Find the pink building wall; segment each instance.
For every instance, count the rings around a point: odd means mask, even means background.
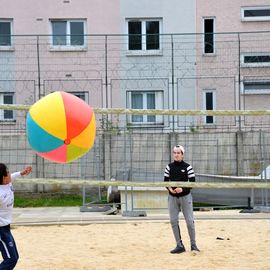
[[[180,5],[178,1],[170,1],[171,7],[166,6],[165,1],[156,1],[152,8],[148,1],[139,1],[130,5],[127,1],[121,0],[44,0],[40,1],[34,0],[0,0],[0,18],[14,19],[13,34],[18,35],[50,35],[50,19],[87,19],[86,34],[100,34],[100,36],[88,37],[87,49],[80,51],[51,51],[49,41],[49,36],[40,37],[40,47],[41,83],[47,87],[46,91],[50,91],[60,87],[73,90],[73,80],[81,81],[75,86],[84,89],[84,79],[89,81],[87,87],[94,93],[95,106],[101,106],[103,100],[110,97],[110,89],[114,82],[109,81],[107,89],[104,85],[107,76],[110,80],[117,80],[122,73],[126,74],[126,67],[121,63],[120,59],[127,63],[127,58],[123,49],[126,45],[120,37],[108,36],[110,54],[107,60],[108,74],[104,74],[105,66],[105,53],[104,49],[105,41],[104,34],[125,34],[125,17],[143,17],[162,17],[164,21],[164,33],[180,31],[189,32],[189,24],[183,24],[188,20],[192,21],[191,26],[194,22],[194,18],[189,16],[173,19],[177,15],[171,15],[172,6]],[[236,109],[240,100],[243,105],[243,99],[239,93],[238,70],[238,45],[237,34],[217,35],[217,51],[215,55],[208,56],[202,55],[202,36],[198,35],[197,46],[190,54],[195,54],[197,60],[194,66],[197,74],[196,82],[195,109],[203,109],[203,99],[202,95],[204,89],[216,89],[216,109]],[[215,17],[215,33],[270,30],[270,22],[241,22],[241,6],[259,6],[270,5],[269,1],[263,0],[196,0],[196,33],[203,33],[203,17]],[[35,36],[29,37],[16,37],[15,58],[16,78],[8,77],[8,79],[16,79],[37,80],[37,41]],[[245,76],[250,76],[255,69],[242,69],[240,81]],[[245,97],[245,104],[249,104],[253,109],[256,102],[249,100],[257,97],[253,96]],[[269,75],[268,68],[256,69],[256,74]],[[192,14],[195,5],[185,6],[186,12]],[[265,50],[261,43],[257,42],[256,47],[251,50]],[[241,50],[249,50],[249,40]],[[132,62],[132,66],[139,66],[133,57]],[[123,103],[120,98],[118,103],[113,103],[119,106]],[[260,100],[269,102],[267,97]],[[115,96],[120,96],[119,92],[115,91]],[[140,8],[142,4],[146,8]],[[117,90],[121,89],[117,85]],[[265,107],[265,103],[260,105]]]
[[[226,33],[231,32],[231,34],[215,34],[215,53],[211,55],[205,55],[202,50],[203,46],[203,35],[198,35],[197,42],[197,72],[203,79],[197,79],[197,109],[203,109],[203,91],[209,89],[214,89],[216,96],[216,109],[225,110],[232,109],[262,109],[269,108],[270,99],[269,95],[243,95],[242,90],[242,83],[246,78],[263,76],[266,77],[270,75],[269,67],[259,68],[247,68],[239,67],[239,47],[241,56],[242,53],[252,53],[269,52],[269,42],[270,34],[241,34],[238,36],[237,32],[270,31],[270,21],[243,21],[241,17],[241,7],[249,7],[270,6],[270,2],[265,0],[207,0],[197,0],[196,13],[196,32],[203,34],[203,18],[215,18],[215,33]]]
[[[115,19],[119,17],[120,8],[119,7],[120,0],[44,0],[40,1],[34,0],[22,0],[18,1],[0,0],[1,9],[0,12],[0,18],[6,17],[7,18],[17,18],[14,22],[14,34],[18,35],[37,34],[50,34],[49,29],[49,18],[55,18],[78,19],[87,18],[87,34],[94,34],[119,33],[119,21]]]
[[[196,0],[196,14],[197,20],[196,25],[197,33],[203,33],[202,17],[216,17],[216,32],[237,32],[254,31],[258,31],[269,30],[270,22],[241,22],[241,7],[245,7],[252,6],[250,7],[259,6],[270,6],[269,0],[206,0]]]
[[[105,79],[104,69],[105,63],[105,39],[104,34],[119,34],[120,25],[119,27],[120,0],[56,0],[44,0],[40,1],[32,0],[22,0],[16,1],[0,0],[0,19],[13,19],[14,48],[9,52],[5,52],[7,63],[10,64],[6,72],[1,78],[17,81],[22,80],[35,81],[35,89],[15,89],[18,94],[17,102],[25,102],[20,100],[20,96],[28,95],[31,92],[35,92],[35,96],[31,100],[39,99],[39,97],[52,91],[62,90],[67,91],[89,91],[89,102],[95,107],[102,107],[107,94],[105,88],[102,83]],[[50,19],[82,19],[86,20],[86,24],[85,35],[92,35],[86,37],[86,48],[76,50],[63,49],[52,49],[50,44],[51,40],[51,28]],[[113,57],[114,61],[110,65],[110,70],[114,70],[114,65],[118,65],[120,57],[118,55]],[[116,46],[115,51],[120,52],[119,43]],[[39,58],[40,70],[38,74],[38,62],[37,58]],[[24,90],[29,92],[24,95]],[[38,38],[34,35],[40,35]]]

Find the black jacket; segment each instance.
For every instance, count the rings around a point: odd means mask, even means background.
[[[191,165],[182,160],[183,161],[175,161],[167,165],[165,169],[164,176],[164,181],[171,181],[175,182],[180,181],[188,181],[195,182],[195,174],[193,169]],[[176,194],[172,193],[169,191],[172,196],[181,197],[186,195],[190,193],[191,188],[183,188],[183,192]],[[172,187],[173,190],[176,187]]]

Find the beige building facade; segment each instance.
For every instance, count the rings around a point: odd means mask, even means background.
[[[226,110],[251,109],[268,109],[270,88],[270,50],[269,46],[270,34],[270,2],[264,0],[232,1],[174,0],[153,0],[135,2],[127,0],[92,0],[30,1],[22,0],[12,1],[0,0],[2,8],[0,14],[0,104],[31,104],[48,93],[61,90],[73,93],[82,98],[94,107],[114,108],[119,107],[142,109]],[[122,124],[136,127],[151,127],[168,130],[183,129],[195,125],[210,127],[217,125],[215,117],[202,117],[198,120],[191,118],[150,116],[132,116],[121,120]],[[9,111],[3,111],[0,116],[3,121],[12,123],[20,117]]]
[[[197,76],[196,80],[197,86],[196,93],[198,109],[239,110],[259,110],[269,109],[270,93],[270,48],[269,44],[270,36],[270,2],[261,0],[254,1],[250,0],[246,1],[239,0],[233,1],[208,1],[196,0],[196,32],[203,35],[198,34],[197,43]],[[215,123],[214,117],[205,117],[205,123],[210,125]]]

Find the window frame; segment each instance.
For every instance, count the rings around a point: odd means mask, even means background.
[[[89,102],[89,92],[87,91],[67,91],[67,93],[69,93],[81,99],[87,103]]]
[[[241,82],[241,93],[245,95],[254,95],[259,94],[263,95],[266,94],[270,94],[270,79],[268,80],[250,80],[246,79]],[[265,84],[269,85],[269,87],[264,89],[256,89],[250,90],[252,89],[246,90],[245,87],[245,83],[249,84],[258,85],[265,83]]]
[[[270,58],[270,52],[268,53],[269,52],[264,53],[263,52],[259,53],[241,53],[240,57],[241,61],[241,67],[270,67],[270,61],[268,62],[250,62],[252,63],[245,62],[245,57],[268,56],[269,56],[269,60]]]
[[[164,105],[164,91],[160,90],[130,90],[126,91],[126,100],[127,108],[130,109],[134,109],[136,108],[132,108],[132,94],[136,93],[137,94],[139,93],[143,95],[143,108],[141,109],[148,109],[147,106],[147,97],[146,99],[147,94],[155,94],[155,109],[163,109]],[[128,124],[132,126],[164,126],[164,118],[163,116],[155,115],[155,121],[153,122],[148,121],[146,117],[150,115],[141,115],[143,116],[143,120],[139,122],[132,121],[132,116],[135,116],[133,115],[129,115],[128,118]]]
[[[127,36],[126,47],[127,55],[162,55],[162,18],[127,18],[126,21],[126,28]],[[159,49],[148,49],[146,48],[147,44],[147,39],[146,41],[147,36],[146,31],[146,23],[149,22],[153,22],[158,20],[159,24],[159,35],[158,33],[159,39]],[[129,22],[133,22],[141,22],[141,39],[142,49],[134,50],[130,50],[129,47]]]
[[[51,33],[50,38],[50,50],[76,50],[74,51],[81,50],[85,50],[87,49],[87,45],[86,32],[87,32],[86,27],[87,23],[86,19],[50,19],[50,29]],[[66,22],[66,34],[63,36],[66,36],[66,44],[64,45],[54,45],[53,42],[53,35],[54,37],[53,28],[53,23],[56,22]],[[82,22],[83,24],[83,32],[84,30],[83,39],[83,45],[71,45],[71,39],[72,35],[70,34],[71,32],[71,23],[73,23],[74,22]]]
[[[0,92],[0,104],[3,105],[9,105],[14,104],[15,97],[15,93],[13,92]],[[0,112],[0,121],[3,122],[14,122],[15,120],[15,111],[13,110],[9,110],[1,109]],[[4,97],[6,96],[11,96],[12,98],[12,103],[4,103]],[[8,111],[12,111],[12,118],[5,118],[5,112]]]
[[[270,10],[270,6],[269,5],[267,6],[255,6],[241,7],[241,21],[259,21],[270,21],[270,15],[268,16],[259,16],[249,17],[245,17],[245,14],[244,14],[246,10]]]
[[[0,50],[3,51],[8,50],[12,50],[14,49],[13,30],[13,19],[0,19],[0,23],[8,23],[6,22],[10,23],[10,45],[0,45]]]
[[[203,55],[206,56],[212,56],[216,54],[216,38],[215,34],[216,30],[216,17],[203,17],[203,26],[202,24],[203,30]],[[209,19],[213,20],[213,33],[212,31],[213,39],[213,52],[209,53],[205,52],[206,46],[205,47],[206,42],[206,38],[205,38],[207,33],[205,31],[205,21],[207,20],[211,20]]]
[[[206,95],[210,93],[212,94],[212,104],[213,108],[211,110],[216,110],[216,89],[204,89],[203,92],[203,108],[204,110],[208,110],[210,109],[207,109],[207,100]],[[214,125],[216,121],[216,120],[215,116],[206,116],[208,115],[204,116],[204,124],[207,125]],[[210,124],[207,119],[209,118],[210,117],[212,118],[212,122]]]

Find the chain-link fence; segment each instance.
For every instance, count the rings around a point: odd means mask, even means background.
[[[129,102],[130,91],[159,91],[155,109],[205,109],[204,98],[204,92],[215,90],[215,105],[213,109],[266,109],[269,102],[269,58],[268,52],[270,36],[270,32],[250,32],[246,33],[215,33],[211,53],[204,53],[205,37],[201,34],[168,34],[160,35],[160,49],[156,51],[133,51],[128,49],[128,35],[85,35],[85,47],[80,49],[51,46],[52,36],[39,35],[23,36],[12,36],[13,44],[9,50],[0,49],[0,92],[14,93],[14,104],[28,104],[53,91],[62,90],[77,93],[94,107],[125,107],[133,106]]]

